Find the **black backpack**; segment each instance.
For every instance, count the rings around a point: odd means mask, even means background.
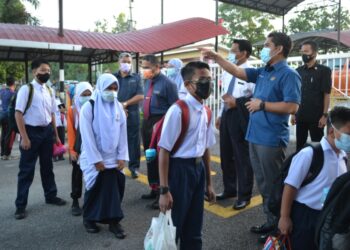
[[[8,118],[9,128],[17,133],[19,133],[18,127],[16,122],[15,115],[16,110],[15,110],[18,91],[16,91],[16,92],[12,97],[9,103],[8,110]],[[33,85],[29,83],[27,85],[29,89],[29,95],[27,103],[24,111],[23,114],[24,115],[29,108],[32,102],[34,91]]]
[[[296,152],[288,157],[284,162],[282,167],[280,176],[275,180],[274,187],[270,196],[268,203],[268,207],[270,212],[274,215],[278,217],[280,216],[280,212],[283,192],[284,182],[288,174],[293,158],[298,152]],[[302,188],[310,183],[318,176],[322,169],[324,161],[324,155],[322,147],[320,143],[310,143],[312,144],[307,143],[303,148],[307,147],[311,147],[313,150],[313,155],[311,164],[307,175],[301,185]]]
[[[320,214],[317,224],[315,234],[315,242],[320,250],[343,249],[349,249],[350,245],[350,176],[350,172],[347,172],[336,179],[332,185],[327,196]],[[334,241],[333,239],[336,234],[338,239]],[[345,162],[348,160],[344,157]]]

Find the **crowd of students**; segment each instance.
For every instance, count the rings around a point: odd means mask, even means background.
[[[123,171],[127,162],[133,178],[137,178],[140,165],[140,132],[144,149],[149,149],[155,124],[162,122],[157,161],[147,161],[147,171],[150,193],[142,195],[143,199],[155,200],[148,206],[164,212],[172,208],[172,217],[176,230],[176,239],[180,244],[180,249],[202,249],[202,234],[204,198],[210,202],[235,197],[234,209],[242,209],[249,205],[253,186],[253,173],[262,196],[266,222],[261,225],[252,227],[250,232],[262,234],[260,241],[264,242],[269,235],[279,233],[291,236],[293,249],[316,249],[312,236],[315,229],[315,221],[322,207],[321,198],[324,189],[329,188],[337,177],[346,172],[346,152],[350,152],[350,108],[336,107],[328,114],[322,105],[322,126],[327,125],[327,136],[320,138],[324,156],[323,168],[312,182],[303,187],[302,183],[309,172],[313,150],[309,147],[302,149],[293,159],[284,187],[280,217],[273,214],[268,205],[274,193],[278,193],[276,182],[282,178],[280,174],[289,141],[288,121],[290,114],[298,114],[298,107],[303,105],[302,91],[305,80],[299,73],[287,65],[286,60],[292,48],[291,38],[283,33],[273,32],[267,38],[260,56],[266,67],[251,68],[247,62],[252,50],[248,40],[234,40],[231,53],[228,59],[210,50],[202,49],[203,58],[214,59],[231,77],[224,88],[221,113],[215,123],[220,132],[220,144],[224,189],[223,193],[216,195],[213,189],[210,173],[210,148],[215,144],[214,119],[205,104],[213,89],[212,76],[208,63],[199,61],[189,62],[184,67],[179,59],[170,60],[166,70],[162,70],[156,56],[150,54],[143,57],[140,76],[132,72],[132,56],[123,52],[119,59],[120,68],[116,74],[104,73],[98,78],[95,90],[88,81],[76,84],[71,104],[66,107],[55,97],[54,92],[46,84],[50,77],[51,71],[49,62],[40,58],[32,61],[33,80],[31,84],[34,91],[31,98],[31,87],[27,85],[21,87],[17,94],[15,119],[21,136],[20,147],[21,156],[19,168],[15,218],[25,219],[29,188],[33,180],[36,162],[39,157],[41,179],[43,186],[46,203],[61,206],[67,202],[58,197],[53,170],[53,160],[61,160],[63,156],[53,159],[52,148],[54,143],[64,143],[64,132],[67,127],[69,159],[72,165],[72,214],[78,216],[83,214],[83,225],[88,233],[99,233],[98,223],[109,224],[109,230],[119,239],[125,238],[126,234],[120,222],[123,218],[122,202],[125,188],[125,176]],[[82,209],[78,201],[82,194],[82,179],[85,183],[84,204]],[[142,100],[143,117],[141,131],[139,105]],[[316,55],[308,55],[316,62]],[[328,94],[328,88],[323,87],[324,92]]]

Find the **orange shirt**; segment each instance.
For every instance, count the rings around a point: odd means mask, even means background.
[[[68,141],[69,153],[76,156],[77,154],[74,149],[75,139],[76,141],[76,136],[75,121],[73,108],[70,106],[68,106],[67,117],[67,131]]]

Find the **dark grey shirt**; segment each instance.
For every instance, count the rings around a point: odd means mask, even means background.
[[[143,88],[141,83],[141,79],[139,75],[135,73],[132,73],[123,78],[120,73],[121,72],[117,72],[115,75],[117,78],[119,82],[118,99],[118,101],[122,103],[125,102],[133,97],[137,95],[143,95]],[[134,104],[127,107],[128,111],[137,111],[138,109],[138,104]]]

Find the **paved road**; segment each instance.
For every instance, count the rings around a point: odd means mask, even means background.
[[[137,181],[127,176],[125,196],[123,206],[125,217],[122,223],[128,235],[125,240],[118,240],[109,232],[107,226],[103,226],[100,234],[90,234],[86,233],[82,224],[82,217],[74,217],[70,215],[70,184],[71,168],[67,160],[56,163],[54,169],[59,196],[67,200],[69,204],[59,207],[45,204],[41,185],[39,167],[37,166],[35,178],[30,190],[29,203],[27,209],[28,215],[26,219],[18,221],[13,218],[15,209],[14,202],[17,188],[18,158],[8,161],[0,161],[0,223],[1,227],[0,242],[0,249],[113,249],[126,250],[143,249],[143,240],[150,224],[151,218],[158,215],[156,211],[145,208],[147,202],[140,199],[141,194],[149,191],[147,187],[143,182],[145,177],[141,176]],[[236,250],[252,250],[261,249],[261,245],[257,245],[257,237],[249,232],[250,226],[264,222],[264,218],[259,197],[255,189],[255,204],[237,214],[231,209],[234,199],[222,202],[205,210],[203,236],[203,249],[214,250],[224,250],[229,249]],[[214,156],[213,166],[213,178],[217,193],[222,191],[220,166]],[[140,172],[145,173],[145,163],[143,161]],[[217,146],[213,151],[213,155],[219,155]],[[19,156],[19,152],[15,149],[12,155]]]

